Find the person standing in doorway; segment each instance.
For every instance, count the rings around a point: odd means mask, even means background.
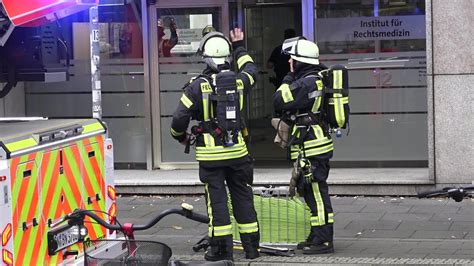
[[[271,54],[271,55],[267,62],[267,69],[273,69],[275,76],[270,78],[270,82],[275,86],[275,89],[279,88],[285,75],[290,71],[290,67],[288,63],[290,56],[282,53],[282,45],[278,45],[280,46],[275,47]],[[292,28],[284,30],[284,40],[292,38],[296,36],[296,31]]]

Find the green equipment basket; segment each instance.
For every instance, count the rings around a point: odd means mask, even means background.
[[[254,204],[257,214],[259,224],[260,238],[260,243],[277,244],[294,244],[305,240],[310,231],[310,221],[311,213],[304,201],[297,197],[290,198],[288,194],[288,187],[276,187],[270,188],[258,187],[254,189]],[[232,213],[232,209],[229,196],[229,209],[231,214],[231,218],[234,230],[233,235],[234,239],[240,239],[237,225]]]

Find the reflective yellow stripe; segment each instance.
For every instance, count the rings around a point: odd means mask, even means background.
[[[252,223],[242,224],[238,224],[240,234],[241,233],[251,233],[258,232],[258,223],[256,222]]]
[[[325,137],[323,132],[321,126],[317,125],[313,125],[315,126],[312,126],[314,133],[317,139],[327,139],[327,137]]]
[[[333,220],[334,214],[332,213],[328,213],[328,223],[334,223],[334,218]]]
[[[20,150],[36,146],[37,144],[37,143],[34,138],[31,138],[30,136],[30,138],[19,141],[14,142],[6,144],[5,145],[10,152],[14,152]]]
[[[328,103],[332,105],[333,104],[335,104],[335,100],[338,99],[340,99],[343,104],[348,104],[349,102],[349,98],[347,97],[343,97],[341,98],[330,98],[328,102]]]
[[[208,121],[209,119],[209,108],[208,99],[203,98],[203,119],[204,121]]]
[[[202,94],[203,112],[203,120],[205,121],[209,121],[210,117],[209,116],[209,96],[211,92],[212,94],[212,88],[209,83],[205,82],[204,82],[200,84]]]
[[[241,92],[239,92],[239,99],[240,105],[240,109],[242,112],[244,105],[244,100],[243,93]]]
[[[309,156],[314,156],[326,153],[331,151],[334,149],[332,141],[327,145],[322,147],[315,148],[305,149],[305,152],[306,156],[311,157]],[[299,155],[299,149],[298,146],[292,146],[297,148],[295,149],[292,148],[291,157],[291,159],[297,159],[298,155]],[[294,150],[298,150],[298,151],[294,152]]]
[[[177,137],[183,135],[184,133],[185,132],[180,132],[176,131],[172,128],[171,127],[171,132],[172,136],[173,136]]]
[[[246,148],[239,151],[224,153],[214,154],[200,153],[196,151],[196,160],[201,161],[210,161],[227,160],[241,158],[246,155],[248,154],[248,152]]]
[[[343,74],[342,70],[334,70],[333,73],[333,89],[342,89],[343,75],[341,74]]]
[[[104,129],[103,125],[99,122],[96,122],[91,124],[85,125],[83,126],[83,130],[82,134],[86,134],[91,132],[103,130]]]
[[[236,80],[237,86],[237,87],[239,94],[240,110],[243,110],[244,99],[243,95],[244,85],[242,79],[238,79]]]
[[[214,147],[215,145],[215,141],[213,137],[212,137],[210,133],[205,133],[203,134],[204,140],[206,147]]]
[[[244,71],[243,73],[247,75],[249,79],[251,87],[255,82],[255,81],[253,77],[248,73]]]
[[[205,183],[205,191],[207,198],[207,208],[209,219],[208,229],[209,229],[208,233],[209,237],[212,237],[213,235],[213,224],[212,226],[213,220],[213,216],[212,212],[211,201],[209,192],[208,187],[208,183]]]
[[[249,62],[253,62],[253,61],[250,55],[243,55],[245,56],[241,56],[237,61],[238,69],[240,70],[245,64]]]
[[[343,103],[341,99],[343,95],[339,93],[334,93],[334,104],[336,120],[339,127],[343,127],[345,123],[345,116],[344,112]],[[341,70],[334,70],[333,73],[333,88],[336,89],[342,89],[343,77],[343,71]]]
[[[319,219],[319,225],[324,225],[326,224],[325,219],[325,212],[324,205],[319,188],[319,184],[316,182],[312,182],[313,193],[316,203],[317,210]]]
[[[307,149],[314,147],[320,146],[326,144],[328,144],[332,142],[332,140],[328,138],[325,139],[315,140],[313,140],[304,142],[304,146],[306,150]],[[291,148],[291,151],[295,151],[299,150],[299,146],[295,145],[294,144]]]
[[[196,147],[196,151],[198,152],[207,153],[218,153],[231,152],[239,150],[246,148],[245,145],[245,143],[238,143],[240,144],[235,144],[235,145],[231,147],[217,146],[211,147],[208,146],[204,147]],[[214,138],[210,137],[214,140]]]
[[[228,225],[220,226],[215,226],[213,227],[214,231],[214,236],[219,236],[232,235],[232,224]]]
[[[282,84],[277,91],[280,91],[283,99],[284,103],[286,103],[290,102],[294,100],[292,93],[288,84]]]
[[[193,104],[193,103],[183,92],[183,94],[180,100],[181,100],[182,103],[189,109]]]
[[[312,108],[312,112],[314,113],[318,112],[319,109],[321,105],[322,96],[320,96],[315,98]],[[316,80],[316,86],[318,91],[321,91],[324,87],[323,83],[320,79]]]
[[[311,219],[310,220],[311,226],[321,226],[320,220],[318,216],[313,216],[309,218]]]

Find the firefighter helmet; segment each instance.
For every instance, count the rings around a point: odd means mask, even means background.
[[[296,37],[289,39],[285,40],[282,47],[282,52],[291,56],[292,59],[301,62],[314,65],[319,65],[319,48],[315,43],[305,39],[304,37]]]
[[[211,25],[207,25],[207,26],[203,28],[202,33],[203,38],[206,35],[211,32],[216,32],[216,29]]]
[[[218,66],[226,63],[230,63],[231,57],[232,46],[230,42],[222,33],[218,32],[210,32],[201,40],[198,52],[203,58],[206,64],[215,70],[217,70]]]

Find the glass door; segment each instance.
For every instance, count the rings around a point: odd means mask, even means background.
[[[170,126],[173,113],[176,108],[186,83],[193,77],[201,73],[206,66],[196,54],[202,35],[203,29],[211,26],[217,30],[225,33],[229,32],[228,19],[228,2],[223,0],[205,1],[179,1],[160,1],[150,10],[151,54],[152,58],[150,67],[152,84],[151,89],[152,101],[154,168],[183,168],[196,166],[195,158],[193,149],[189,154],[184,154],[184,146],[178,144],[170,135]]]
[[[289,0],[283,0],[276,3],[270,3],[262,4],[258,2],[244,4],[245,16],[245,29],[247,48],[250,54],[260,70],[256,85],[251,92],[248,98],[248,124],[251,142],[249,146],[250,153],[256,160],[256,165],[267,167],[282,166],[287,167],[287,151],[278,147],[274,142],[274,138],[276,133],[275,129],[271,126],[271,119],[274,115],[273,103],[272,101],[273,95],[279,85],[277,78],[282,71],[285,75],[289,70],[288,58],[281,54],[281,44],[283,43],[285,34],[298,35],[302,35],[301,1]],[[281,70],[286,68],[286,72]]]

